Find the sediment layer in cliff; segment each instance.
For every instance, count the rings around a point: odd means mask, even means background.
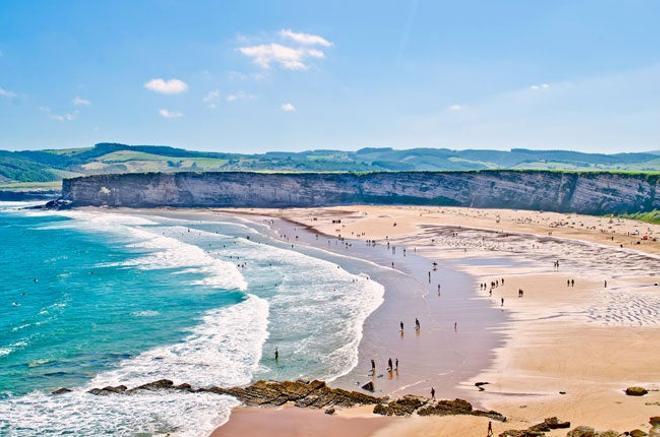
[[[330,174],[321,173],[280,174],[233,172],[181,173],[168,174],[162,173],[98,175],[64,180],[62,195],[74,206],[154,207],[164,206],[183,207],[311,207],[356,204],[404,204],[526,209],[598,214],[611,213],[631,213],[659,209],[658,186],[659,175],[598,172],[580,173],[541,171],[479,171],[475,172],[400,172],[359,174],[345,173]]]

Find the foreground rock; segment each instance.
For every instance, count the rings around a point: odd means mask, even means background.
[[[545,433],[557,429],[561,429],[570,428],[570,422],[560,420],[556,417],[550,417],[552,418],[547,418],[542,422],[532,426],[524,430],[507,430],[500,434],[499,437],[541,437],[545,436]]]
[[[227,388],[213,387],[194,389],[188,384],[175,385],[171,380],[163,379],[129,389],[124,385],[90,389],[88,393],[95,395],[104,395],[117,394],[130,395],[144,391],[157,391],[164,390],[197,393],[212,393],[232,396],[249,406],[280,406],[290,402],[301,408],[325,409],[326,414],[334,414],[334,407],[350,407],[358,405],[374,405],[374,413],[389,416],[408,416],[415,413],[421,416],[469,415],[489,417],[493,420],[506,421],[504,416],[494,411],[475,410],[469,402],[460,399],[435,401],[421,396],[407,395],[399,399],[390,400],[386,397],[377,397],[359,392],[329,387],[325,382],[317,380],[309,381],[300,380],[294,381],[258,381],[249,386]]]
[[[618,432],[610,430],[601,432],[595,430],[594,428],[586,426],[578,426],[578,427],[568,432],[567,437],[618,437],[622,434]]]
[[[625,391],[626,395],[631,396],[643,396],[647,394],[648,390],[642,387],[632,386],[634,387],[628,387]]]
[[[373,411],[376,414],[391,416],[407,416],[416,413],[420,416],[468,415],[489,417],[494,420],[505,422],[507,418],[500,413],[493,411],[488,411],[474,410],[470,403],[462,399],[448,400],[441,400],[437,401],[419,396],[411,395],[407,395],[402,398],[376,405]]]

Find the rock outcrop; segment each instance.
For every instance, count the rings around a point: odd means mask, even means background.
[[[277,174],[233,172],[198,173],[163,173],[98,175],[63,180],[62,199],[75,206],[153,207],[168,206],[179,207],[310,207],[365,203],[372,204],[405,204],[511,208],[598,214],[609,213],[630,213],[660,209],[658,193],[659,175],[595,172],[573,173],[545,171],[528,171],[496,170],[467,172],[400,172],[359,174],[349,173],[321,173]]]
[[[547,418],[542,422],[532,426],[524,430],[508,430],[499,434],[499,437],[544,437],[546,432],[549,432],[556,429],[561,429],[570,428],[570,422],[566,421],[561,421],[556,417],[550,417],[552,418]]]
[[[104,395],[117,394],[129,396],[144,391],[174,390],[195,393],[211,393],[235,397],[244,404],[250,406],[279,406],[289,403],[301,408],[325,409],[326,414],[334,414],[335,407],[350,407],[358,405],[374,405],[374,413],[389,416],[408,416],[416,413],[421,416],[436,415],[469,415],[489,417],[494,420],[507,421],[499,412],[475,410],[469,402],[460,399],[435,401],[421,396],[407,395],[401,398],[392,400],[386,397],[377,397],[354,391],[350,391],[339,388],[331,388],[323,381],[316,380],[310,381],[299,380],[295,381],[258,381],[246,387],[221,388],[216,386],[194,389],[188,384],[175,385],[171,380],[163,379],[128,389],[125,385],[90,389],[88,393],[95,395]],[[62,394],[71,391],[63,388],[52,394]]]
[[[626,395],[631,396],[643,396],[647,394],[648,394],[648,390],[642,387],[634,386],[632,387],[628,387],[625,391]]]

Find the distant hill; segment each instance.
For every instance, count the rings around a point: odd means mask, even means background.
[[[427,148],[400,150],[389,148],[363,148],[356,151],[314,150],[299,152],[271,152],[260,154],[248,154],[192,151],[165,146],[151,145],[129,145],[113,143],[100,143],[88,148],[39,150],[35,151],[0,151],[0,186],[53,185],[65,177],[96,174],[117,173],[201,171],[354,172],[389,171],[425,171],[503,169],[532,169],[589,171],[604,170],[629,171],[660,171],[660,152],[603,154],[553,150],[544,151],[523,149],[512,149],[508,151],[482,150],[458,150]]]

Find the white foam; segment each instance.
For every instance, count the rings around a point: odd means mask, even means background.
[[[100,435],[133,436],[139,433],[185,436],[208,436],[214,429],[227,421],[231,410],[239,403],[230,397],[205,393],[193,394],[170,392],[147,392],[129,396],[123,395],[95,396],[79,390],[68,394],[52,396],[37,392],[0,402],[0,435],[23,437],[38,435]]]
[[[268,302],[255,296],[249,295],[244,301],[238,304],[206,312],[200,324],[194,327],[189,336],[179,343],[155,348],[120,363],[117,369],[100,374],[89,383],[89,387],[124,384],[130,387],[164,378],[173,380],[177,383],[188,383],[194,386],[206,386],[210,385],[229,386],[246,384],[250,382],[252,374],[257,368],[261,357],[262,347],[268,336]]]
[[[135,317],[155,317],[160,315],[160,312],[159,312],[155,310],[144,310],[142,311],[136,311],[131,314]]]
[[[154,227],[160,223],[141,216],[102,211],[77,211],[37,212],[30,213],[64,216],[74,220],[73,224],[69,222],[59,222],[43,226],[39,229],[54,229],[74,226],[88,231],[109,233],[123,240],[128,247],[144,250],[149,254],[120,264],[147,270],[160,269],[178,269],[202,275],[202,279],[193,282],[194,285],[202,285],[213,288],[246,290],[247,286],[245,279],[234,264],[212,257],[200,247],[180,241],[179,239],[164,235],[165,232],[170,233],[185,232],[186,228],[178,226],[164,228]]]
[[[170,379],[178,383],[187,382],[197,387],[214,385],[230,386],[247,384],[258,367],[263,345],[268,335],[268,302],[255,296],[248,296],[246,300],[236,305],[206,312],[200,324],[193,328],[190,335],[180,343],[155,348],[120,363],[117,369],[100,374],[84,387],[64,395],[52,396],[37,392],[0,401],[0,435],[29,436],[37,434],[114,435],[126,436],[138,433],[169,433],[179,436],[206,436],[228,420],[231,410],[240,403],[231,397],[207,393],[159,392],[140,392],[130,396],[122,395],[96,396],[86,393],[89,388],[123,384],[133,387],[162,378]]]
[[[304,358],[308,363],[307,370],[298,374],[277,373],[284,378],[311,377],[332,380],[344,375],[358,364],[358,347],[363,335],[363,324],[367,317],[383,303],[384,288],[381,284],[362,275],[351,274],[336,264],[297,252],[239,238],[241,245],[225,249],[248,260],[250,265],[258,263],[262,266],[272,264],[272,272],[281,276],[276,286],[275,294],[270,298],[270,330],[273,337],[295,339],[288,345],[279,342],[280,356],[288,354]]]

